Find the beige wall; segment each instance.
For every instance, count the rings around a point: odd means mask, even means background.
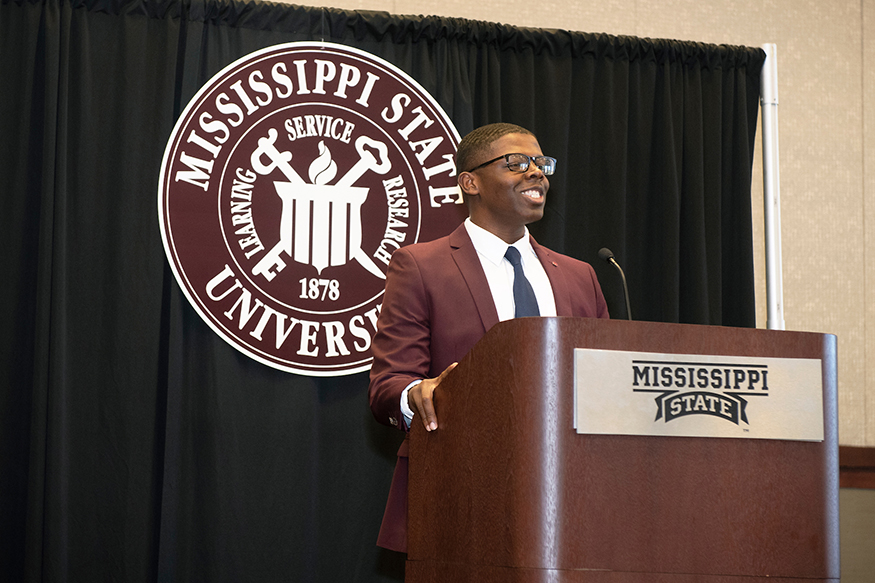
[[[607,0],[599,2],[498,0],[476,2],[456,0],[342,0],[330,3],[314,2],[309,5],[387,11],[396,14],[425,14],[503,22],[512,25],[753,46],[776,43],[778,64],[784,296],[786,329],[834,333],[838,336],[840,441],[844,445],[875,446],[875,120],[875,73],[865,65],[875,62],[875,0],[667,0],[659,2],[640,0]],[[759,326],[765,327],[764,252],[757,258]],[[758,249],[762,248],[761,180],[755,178],[755,222]],[[759,156],[754,171],[761,176]]]

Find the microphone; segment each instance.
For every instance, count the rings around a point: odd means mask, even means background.
[[[610,249],[606,248],[602,248],[598,253],[599,257],[603,260],[608,262],[614,265],[620,273],[622,280],[624,292],[627,314],[627,319],[631,321],[632,319],[629,293],[624,272],[620,266],[614,258],[614,255]]]

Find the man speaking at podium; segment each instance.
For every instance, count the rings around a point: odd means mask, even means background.
[[[539,316],[608,317],[608,309],[592,266],[536,244],[525,226],[541,219],[556,160],[543,155],[535,135],[518,125],[500,123],[480,127],[461,139],[456,156],[459,183],[470,217],[448,237],[396,249],[388,267],[385,293],[373,346],[374,359],[370,375],[369,397],[371,410],[379,422],[408,431],[412,422],[421,422],[428,431],[438,430],[440,404],[433,399],[435,389],[454,366],[495,323],[516,317]],[[377,545],[406,553],[408,444],[406,438],[398,453],[398,459]],[[497,399],[502,387],[495,387]]]

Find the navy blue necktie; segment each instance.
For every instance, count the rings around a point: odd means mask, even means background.
[[[536,298],[532,286],[524,274],[519,251],[511,245],[505,253],[505,258],[513,265],[514,271],[513,293],[515,308],[515,317],[538,316],[540,315]]]

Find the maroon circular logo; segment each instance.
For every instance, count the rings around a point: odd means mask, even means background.
[[[465,217],[453,159],[460,137],[445,113],[420,85],[390,63],[357,49],[329,43],[302,42],[274,46],[248,55],[223,69],[196,94],[179,118],[165,150],[159,182],[159,220],[166,254],[176,277],[193,307],[213,330],[241,352],[265,364],[293,373],[321,376],[343,375],[369,369],[371,360],[370,346],[380,308],[389,258],[398,247],[448,234]]]

